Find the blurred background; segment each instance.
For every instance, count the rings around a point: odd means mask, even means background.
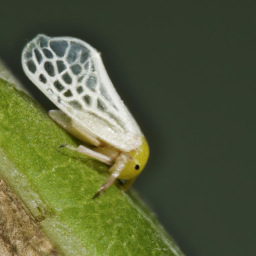
[[[55,108],[25,76],[22,70],[20,58],[21,52],[26,43],[40,33],[44,33],[50,36],[72,36],[86,41],[101,52],[107,70],[118,92],[135,117],[149,141],[151,153],[147,167],[133,186],[153,210],[165,228],[174,238],[187,256],[210,256],[223,255],[227,256],[256,255],[256,216],[255,197],[256,163],[255,159],[256,147],[255,97],[256,93],[256,1],[184,1],[162,0],[121,1],[115,0],[101,1],[97,0],[69,1],[24,1],[2,1],[0,12],[0,58],[3,59],[17,77],[35,96],[47,110]]]

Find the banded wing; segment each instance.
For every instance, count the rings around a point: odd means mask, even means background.
[[[26,45],[22,54],[22,62],[23,68],[26,74],[35,85],[61,110],[66,114],[80,127],[81,131],[92,136],[101,141],[119,149],[127,152],[140,146],[142,134],[137,124],[121,100],[107,74],[99,54],[95,49],[83,41],[69,37],[57,37],[51,38],[44,35],[39,35]]]

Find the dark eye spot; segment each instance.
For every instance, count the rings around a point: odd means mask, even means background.
[[[139,170],[140,168],[140,166],[139,165],[135,165],[134,169],[135,167],[135,170]]]

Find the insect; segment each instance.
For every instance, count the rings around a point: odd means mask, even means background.
[[[40,33],[30,42],[25,47],[22,53],[22,64],[24,71],[28,77],[60,110],[50,110],[49,115],[56,123],[86,144],[81,145],[77,148],[70,148],[89,156],[110,166],[110,176],[106,183],[101,186],[93,198],[95,198],[112,185],[116,179],[127,180],[123,186],[123,190],[127,190],[132,184],[143,169],[146,164],[149,154],[149,150],[147,142],[144,136],[136,122],[117,93],[105,69],[99,52],[87,43],[78,39],[70,37],[49,37]]]

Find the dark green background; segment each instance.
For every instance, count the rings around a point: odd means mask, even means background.
[[[255,204],[256,188],[255,138],[256,54],[256,3],[252,1],[153,1],[44,1],[25,1],[1,2],[0,17],[0,57],[6,62],[16,75],[36,96],[47,109],[54,107],[32,84],[24,75],[21,67],[20,58],[22,47],[38,33],[44,33],[50,36],[74,36],[86,41],[102,52],[103,60],[110,76],[119,93],[134,115],[149,141],[151,152],[150,160],[145,170],[137,180],[134,186],[154,211],[168,231],[176,240],[186,255],[195,256],[210,256],[223,255],[227,256],[256,255],[256,209]]]

